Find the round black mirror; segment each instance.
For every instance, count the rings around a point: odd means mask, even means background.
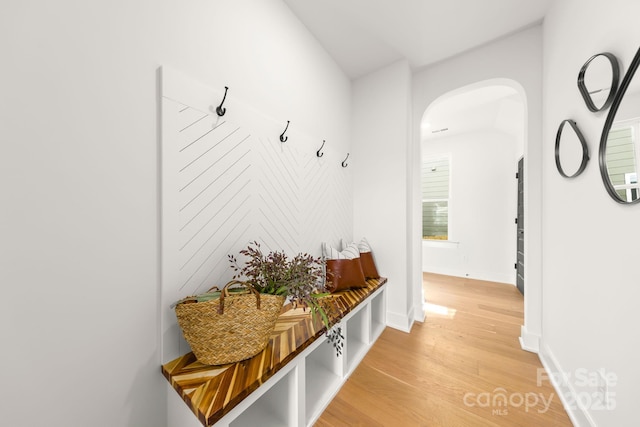
[[[640,156],[640,79],[633,79],[640,63],[640,49],[639,49],[623,79],[613,101],[602,131],[599,149],[599,167],[604,185],[609,195],[617,202],[623,204],[634,204],[640,202],[640,187],[638,183],[638,160]]]
[[[555,160],[558,171],[560,175],[566,178],[572,178],[581,174],[586,167],[589,157],[587,144],[575,121],[567,119],[562,122],[559,127],[557,132],[555,146]],[[569,129],[564,131],[565,125],[569,124]],[[575,171],[569,174],[564,170]],[[566,166],[563,168],[562,163]]]
[[[595,55],[588,59],[582,67],[578,76],[578,88],[589,110],[593,112],[604,110],[612,104],[618,84],[619,78],[619,66],[616,58],[612,53],[604,52]]]

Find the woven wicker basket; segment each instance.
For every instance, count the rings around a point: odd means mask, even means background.
[[[249,283],[232,281],[223,288],[219,299],[196,303],[182,303],[175,306],[176,315],[184,336],[196,357],[202,364],[217,365],[232,363],[247,359],[257,354],[266,347],[284,302],[285,297],[258,293]],[[240,285],[246,288],[248,292],[231,294],[227,291],[231,285]]]

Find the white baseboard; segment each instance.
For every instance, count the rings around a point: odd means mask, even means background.
[[[578,396],[566,375],[566,371],[562,369],[560,365],[548,346],[542,342],[538,353],[540,360],[548,375],[550,380],[564,407],[572,423],[576,427],[585,427],[587,426],[596,427],[596,423],[587,411],[575,404],[569,404],[569,402],[578,402]]]
[[[387,326],[404,332],[409,333],[414,322],[414,307],[412,307],[407,314],[401,314],[390,312],[386,312],[386,320]]]
[[[535,353],[539,353],[540,339],[541,339],[539,335],[529,332],[524,325],[521,328],[521,335],[519,339],[521,347],[524,350]]]
[[[415,310],[414,320],[420,323],[424,322],[426,318],[427,309],[427,305],[426,301],[422,301],[424,302],[419,306],[417,310]]]
[[[434,266],[427,266],[423,265],[423,272],[427,272],[444,275],[479,280],[510,284],[515,286],[515,275],[510,275],[496,274],[479,271],[465,271],[453,269],[441,268]]]

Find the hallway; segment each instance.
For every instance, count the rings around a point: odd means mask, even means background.
[[[425,273],[422,278],[428,304],[426,322],[415,323],[410,334],[387,328],[320,418],[315,426],[470,426],[572,426],[570,421],[536,354],[521,350],[518,339],[523,318],[523,298],[514,286],[510,285]]]

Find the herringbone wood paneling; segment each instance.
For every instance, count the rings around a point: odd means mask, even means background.
[[[163,92],[161,110],[161,215],[162,231],[161,246],[162,316],[163,362],[190,351],[178,328],[171,304],[182,297],[202,292],[215,285],[222,286],[233,277],[226,255],[236,254],[250,242],[257,240],[265,251],[280,250],[290,255],[306,252],[319,257],[321,241],[336,243],[342,238],[352,239],[352,199],[350,170],[340,166],[340,156],[328,141],[321,159],[315,155],[322,138],[306,136],[292,125],[287,142],[282,143],[278,137],[282,130],[276,122],[238,103],[227,102],[227,113],[220,118],[215,112],[215,105],[223,95],[176,72],[163,69]]]

